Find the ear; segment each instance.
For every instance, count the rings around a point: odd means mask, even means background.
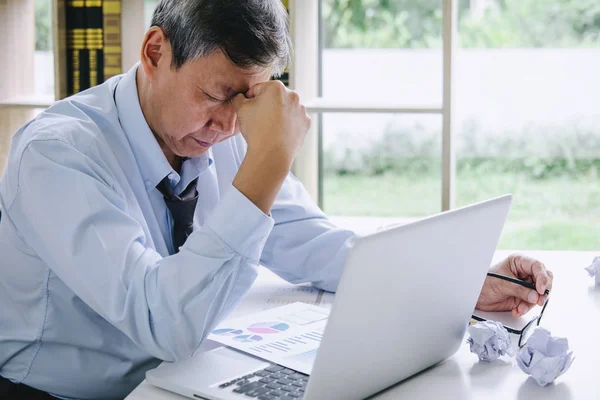
[[[159,68],[170,68],[171,60],[171,46],[162,28],[154,26],[149,29],[145,35],[141,51],[141,64],[147,77],[151,79]]]

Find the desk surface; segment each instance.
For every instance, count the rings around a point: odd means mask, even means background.
[[[515,360],[504,357],[493,363],[478,362],[477,357],[469,352],[468,344],[464,343],[456,354],[441,364],[423,372],[375,396],[376,400],[407,398],[438,399],[536,399],[600,399],[600,292],[600,287],[595,288],[593,279],[583,270],[598,253],[586,252],[557,252],[537,251],[522,253],[535,257],[543,262],[554,272],[555,278],[551,299],[541,325],[551,331],[554,335],[567,337],[576,358],[570,369],[553,384],[546,387],[540,387],[517,367]],[[128,396],[126,400],[182,400],[182,397],[154,387],[144,381]],[[503,259],[509,252],[496,253],[496,260]]]

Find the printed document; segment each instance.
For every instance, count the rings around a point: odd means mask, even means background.
[[[214,330],[208,337],[209,339],[258,357],[306,374],[310,374],[323,334],[329,313],[327,309],[309,304],[297,302],[292,304],[271,309],[253,315],[225,321]]]

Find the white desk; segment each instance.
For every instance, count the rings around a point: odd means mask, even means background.
[[[389,399],[529,399],[572,399],[577,400],[600,399],[600,288],[594,287],[594,282],[583,269],[600,253],[582,252],[522,252],[543,261],[554,273],[555,279],[550,301],[541,324],[555,335],[567,337],[576,358],[570,369],[553,384],[546,387],[540,387],[517,367],[515,361],[504,357],[493,363],[478,362],[476,355],[470,353],[468,345],[464,344],[455,355],[439,365],[407,380],[373,397],[378,400]],[[184,398],[149,385],[144,381],[128,396],[126,400],[180,400]],[[501,259],[509,253],[503,251],[496,254],[496,259]]]

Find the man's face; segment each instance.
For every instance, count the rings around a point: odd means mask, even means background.
[[[220,50],[200,59],[186,62],[178,71],[171,67],[171,58],[170,45],[162,48],[161,56],[149,80],[148,100],[151,115],[145,115],[153,131],[170,151],[179,157],[196,157],[207,151],[211,146],[232,136],[239,132],[236,111],[231,101],[238,93],[246,93],[250,88],[258,83],[268,81],[271,75],[271,69],[259,68],[247,70],[236,67]]]

